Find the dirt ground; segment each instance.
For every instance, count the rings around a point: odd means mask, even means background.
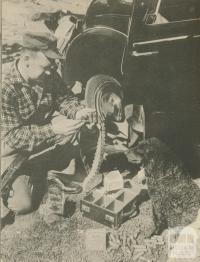
[[[44,27],[42,23],[38,23],[30,22],[30,17],[37,12],[49,12],[59,10],[69,10],[74,13],[81,14],[85,14],[88,6],[91,0],[38,0],[2,0],[2,45],[3,43],[2,52],[2,62],[5,63],[12,61],[14,57],[18,54],[18,44],[20,44],[22,40],[22,33],[27,30],[33,31],[31,30],[45,31],[47,27]],[[3,68],[6,66],[4,64]]]
[[[82,196],[67,196],[68,200],[76,202],[76,209],[71,216],[50,224],[45,221],[41,211],[44,206],[39,209],[41,210],[25,216],[18,216],[14,224],[6,226],[1,233],[1,262],[61,262],[108,262],[155,261],[162,262],[167,261],[166,231],[159,239],[150,239],[150,244],[146,245],[145,239],[149,237],[153,230],[154,226],[152,218],[151,203],[150,199],[145,199],[140,207],[140,213],[135,217],[126,221],[118,230],[114,230],[98,223],[83,217],[79,209],[79,203]],[[20,43],[22,33],[29,25],[29,17],[34,13],[38,11],[54,11],[58,9],[63,9],[82,14],[84,14],[91,0],[3,0],[2,5],[2,39],[3,47],[2,52],[3,70],[8,66],[9,62],[13,60],[18,54],[18,47],[17,43]],[[92,251],[85,247],[87,246],[85,235],[88,229],[106,229],[107,235],[110,233],[116,236],[120,240],[115,249],[109,251],[109,244],[107,250]],[[129,236],[135,241],[135,245],[142,250],[130,249],[127,244],[122,244],[122,237],[126,243]],[[143,251],[144,246],[148,246],[147,250]]]
[[[30,16],[36,12],[40,11],[40,12],[44,11],[48,12],[55,11],[60,9],[65,10],[69,10],[75,13],[85,14],[88,6],[91,1],[92,0],[36,0],[2,0],[2,36],[3,44],[7,43],[8,44],[14,43],[20,41],[21,37],[21,33],[23,32],[27,25]]]

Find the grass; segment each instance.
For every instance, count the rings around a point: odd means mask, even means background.
[[[90,251],[85,249],[85,233],[87,229],[105,228],[104,226],[82,216],[82,215],[78,208],[71,218],[62,219],[51,224],[46,223],[38,211],[28,215],[17,217],[15,223],[4,228],[1,237],[1,256],[2,262],[10,262],[14,261],[27,262],[35,262],[39,261],[50,262],[87,262],[124,261],[122,262],[132,261],[121,247],[113,252],[103,251]],[[141,205],[141,213],[136,217],[126,222],[116,231],[117,233],[124,232],[128,235],[130,235],[139,230],[140,234],[138,240],[140,243],[150,234],[153,229],[153,222],[151,218],[151,205],[149,200]],[[113,230],[107,227],[106,228],[106,232],[112,232]]]
[[[109,251],[109,244],[106,250],[98,251],[91,251],[86,249],[85,240],[86,242],[85,234],[88,229],[106,229],[106,232],[119,235],[133,236],[137,233],[137,244],[141,245],[145,245],[145,239],[147,239],[154,229],[152,214],[151,201],[147,199],[144,199],[140,206],[140,211],[137,216],[128,220],[117,230],[109,228],[87,218],[83,217],[79,209],[79,202],[83,195],[79,194],[80,195],[67,195],[68,200],[73,201],[77,203],[75,212],[68,218],[62,218],[52,223],[47,223],[47,221],[44,210],[45,205],[35,212],[28,215],[16,217],[16,220],[14,224],[6,226],[1,233],[1,262],[76,262],[124,262],[143,261],[138,259],[134,260],[139,252],[133,249],[132,254],[122,245],[111,251]],[[148,261],[163,262],[167,261],[167,231],[164,231],[161,237],[163,244],[155,244],[154,240],[142,257]],[[192,261],[198,262],[198,257],[197,260],[190,260]],[[53,218],[51,214],[49,218]]]

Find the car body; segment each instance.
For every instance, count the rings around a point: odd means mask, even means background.
[[[87,12],[85,18],[85,25],[87,28],[90,27],[101,25],[107,26],[127,34],[128,30],[128,25],[131,14],[132,6],[132,0],[105,0],[93,0],[87,10]]]
[[[118,0],[93,0],[89,6],[85,16],[82,20],[79,27],[78,33],[70,42],[67,49],[66,59],[66,63],[64,67],[64,77],[66,82],[76,80],[86,83],[88,79],[94,75],[99,73],[111,75],[121,81],[121,65],[124,48],[127,42],[128,25],[131,14],[132,1]]]
[[[65,71],[70,80],[78,80],[84,83],[92,76],[96,74],[107,74],[113,76],[119,80],[125,88],[126,98],[126,103],[144,104],[146,119],[146,136],[156,136],[176,150],[188,165],[200,173],[200,4],[199,0],[135,0],[131,1],[121,0],[94,0],[89,7],[84,20],[82,30],[71,42],[68,47]]]
[[[146,116],[146,128],[147,136],[156,136],[168,144],[179,153],[188,165],[200,171],[200,83],[200,4],[198,0],[171,0],[145,1],[136,0],[133,5],[132,16],[129,27],[127,47],[126,45],[122,69],[123,67],[123,81],[127,91],[127,96],[130,102],[140,103],[144,105]]]

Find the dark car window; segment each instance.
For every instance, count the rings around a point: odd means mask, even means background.
[[[190,20],[200,18],[200,1],[198,0],[157,0],[157,4],[154,9],[155,10],[149,10],[148,15],[147,13],[146,23],[149,24],[162,24],[172,22]]]

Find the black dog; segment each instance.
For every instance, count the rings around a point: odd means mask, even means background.
[[[148,191],[153,207],[153,216],[156,229],[154,234],[159,234],[166,228],[180,226],[185,226],[195,220],[196,217],[200,208],[200,189],[192,180],[184,165],[172,151],[164,144],[154,137],[141,142],[134,148],[130,150],[126,153],[129,162],[134,162],[135,159],[141,159],[145,170],[145,174],[147,181]]]

